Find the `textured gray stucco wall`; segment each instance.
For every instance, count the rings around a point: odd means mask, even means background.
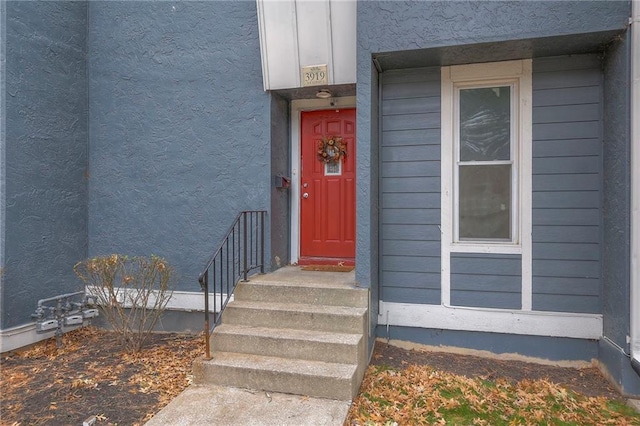
[[[290,189],[276,188],[275,180],[272,180],[270,193],[271,199],[270,231],[271,239],[271,250],[270,263],[272,271],[288,264],[290,260],[289,255],[290,203]],[[289,104],[286,99],[272,92],[271,97],[270,123],[271,131],[271,177],[280,176],[291,177],[290,168]]]
[[[631,78],[630,73],[630,36],[626,34],[610,46],[605,56],[604,99],[604,133],[603,156],[604,164],[603,203],[604,229],[603,274],[604,280],[603,295],[604,335],[619,346],[628,350],[626,337],[629,333],[630,297],[630,160],[630,95],[629,90]]]
[[[631,141],[630,128],[630,94],[629,90],[631,78],[630,68],[631,46],[630,33],[620,37],[609,46],[605,54],[604,81],[604,119],[603,172],[604,176],[603,191],[604,240],[603,261],[603,322],[605,339],[599,341],[599,358],[622,391],[627,394],[640,395],[640,377],[631,367],[629,355],[630,348],[627,340],[630,330],[630,218],[631,211],[630,196],[630,144],[638,141]]]
[[[624,29],[628,22],[630,6],[629,1],[479,1],[469,0],[465,1],[366,1],[358,3],[358,47],[369,52],[385,52],[495,42],[509,40],[519,40]]]
[[[4,269],[5,263],[4,259],[5,243],[5,170],[6,166],[5,161],[6,136],[5,127],[6,126],[5,119],[6,114],[5,99],[6,94],[5,83],[6,73],[5,69],[6,31],[6,1],[0,1],[0,330],[2,327],[3,295]]]
[[[356,193],[357,215],[356,274],[356,280],[366,287],[370,287],[375,275],[377,258],[377,238],[372,238],[372,233],[377,233],[378,199],[377,189],[378,173],[378,104],[378,77],[370,57],[365,54],[358,61],[358,81],[364,81],[363,90],[357,85],[357,101],[359,106],[357,110],[357,133],[358,141],[357,166],[357,189]]]
[[[237,213],[247,209],[270,209],[270,96],[263,91],[256,7],[253,1],[162,2],[89,2],[90,177],[89,186],[89,252],[91,256],[115,252],[129,254],[156,254],[164,257],[178,269],[180,290],[198,291],[197,276]]]
[[[5,4],[4,33],[6,67],[5,84],[5,104],[2,111],[6,125],[3,142],[5,183],[3,196],[6,204],[3,218],[4,246],[1,325],[3,329],[29,322],[38,299],[77,290],[81,287],[72,270],[74,264],[86,256],[87,198],[86,170],[87,164],[87,103],[86,52],[87,2],[28,2],[10,1]]]

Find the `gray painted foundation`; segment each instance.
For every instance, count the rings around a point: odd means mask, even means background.
[[[153,330],[154,332],[163,333],[163,332],[176,333],[196,334],[201,333],[204,329],[204,312],[197,311],[171,310],[167,309],[161,315]],[[92,325],[109,330],[112,329],[106,318],[101,312],[100,316],[92,319]],[[204,350],[204,339],[203,341],[203,352]]]
[[[623,394],[632,395],[640,395],[640,377],[637,372],[633,369],[630,361],[630,357],[626,354],[616,345],[607,339],[603,339],[599,342],[598,349],[598,359],[602,368],[617,387]]]
[[[497,354],[515,354],[555,361],[590,361],[598,358],[598,342],[589,340],[493,333],[471,332],[463,331],[389,326],[389,334],[385,326],[379,326],[376,330],[377,337],[408,341],[431,346],[448,346],[478,350],[487,351]]]

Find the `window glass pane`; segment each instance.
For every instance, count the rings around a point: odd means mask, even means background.
[[[477,161],[510,160],[510,86],[505,86],[489,88],[460,89],[460,161]]]
[[[459,172],[459,239],[481,239],[485,240],[494,239],[511,239],[511,165],[470,165],[466,166],[460,165]]]
[[[338,160],[337,162],[331,163],[325,163],[325,176],[329,176],[342,175],[341,170],[342,160]]]

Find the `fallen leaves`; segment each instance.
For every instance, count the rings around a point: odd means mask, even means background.
[[[202,339],[197,336],[168,334],[153,336],[152,341],[138,354],[123,353],[113,333],[89,327],[66,334],[63,339],[64,347],[57,348],[55,339],[44,341],[24,351],[3,356],[2,361],[0,388],[2,411],[1,425],[80,424],[89,417],[95,417],[99,424],[142,424],[182,391],[192,380],[191,369],[192,361],[203,352]]]
[[[522,425],[591,424],[640,425],[640,416],[622,404],[602,397],[587,397],[569,390],[548,380],[525,380],[515,383],[500,379],[493,381],[482,377],[470,378],[436,370],[427,366],[410,365],[402,370],[378,366],[369,366],[358,397],[353,402],[346,425],[385,425],[395,423],[402,425],[461,424],[486,425]]]

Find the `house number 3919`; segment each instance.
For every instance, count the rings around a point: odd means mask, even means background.
[[[309,86],[324,85],[328,84],[327,71],[327,65],[320,65],[318,66],[314,66],[302,67],[302,86],[304,87]]]

